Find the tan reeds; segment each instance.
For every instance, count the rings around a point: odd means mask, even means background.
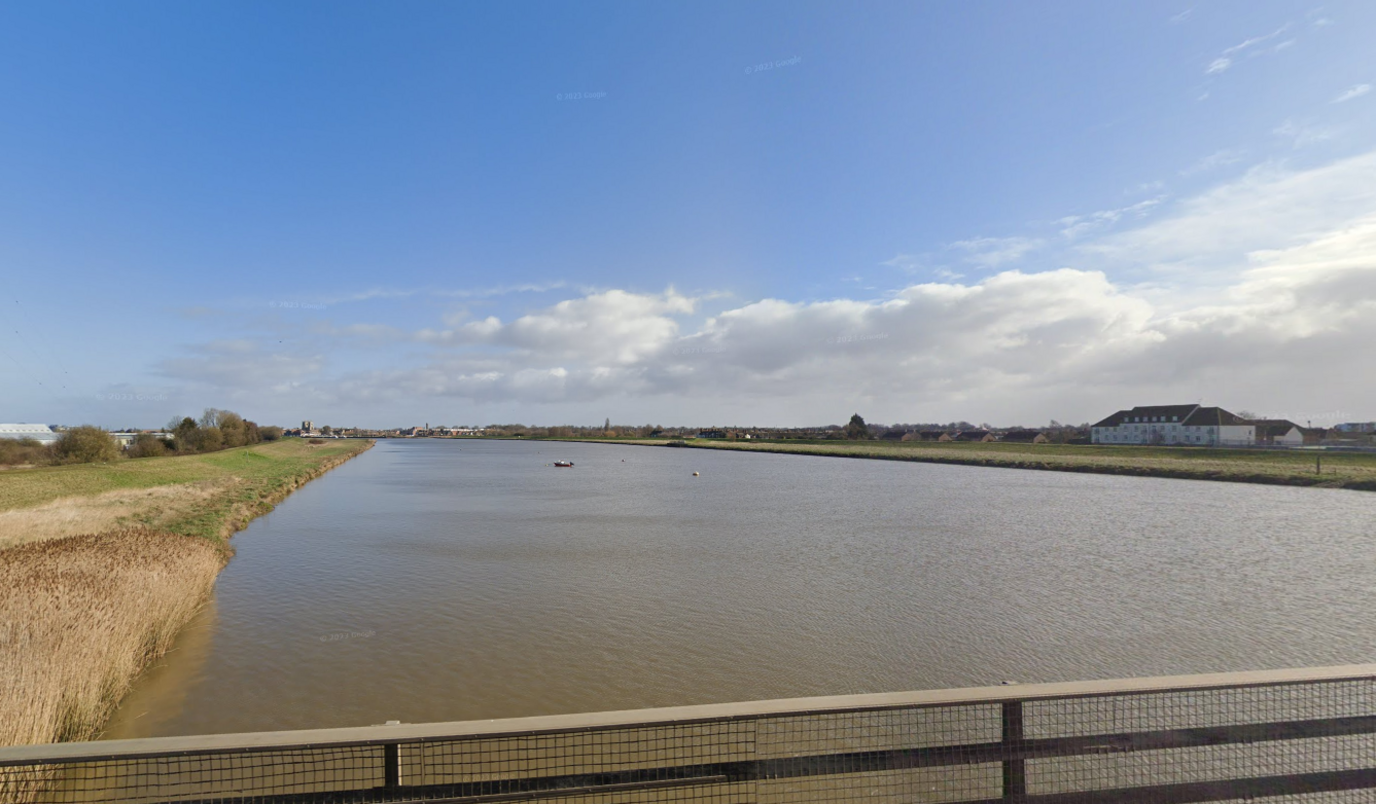
[[[93,739],[140,670],[169,647],[174,636],[207,598],[227,556],[223,549],[208,540],[143,529],[132,529],[28,543],[0,551],[0,717],[0,746]]]

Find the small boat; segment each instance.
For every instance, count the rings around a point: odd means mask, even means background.
[[[566,468],[574,466],[573,462],[569,461],[555,461],[553,464],[555,467]]]

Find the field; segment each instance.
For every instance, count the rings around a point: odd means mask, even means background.
[[[13,470],[0,473],[0,679],[0,746],[95,738],[112,710],[144,667],[167,649],[173,637],[211,593],[216,575],[230,556],[228,537],[306,482],[372,446],[369,441],[329,441],[318,446],[293,439],[199,455],[128,460],[105,465],[80,465]]]
[[[684,447],[958,464],[1009,468],[1165,477],[1205,480],[1376,490],[1376,453],[1301,450],[1221,449],[1178,447],[1148,447],[938,442],[838,441],[733,441],[697,439],[685,441]],[[606,443],[626,443],[665,446],[667,440],[606,439]]]
[[[295,438],[204,454],[120,461],[112,464],[86,464],[13,470],[0,473],[0,548],[45,538],[98,532],[119,527],[147,527],[178,534],[223,540],[295,488],[323,471],[367,448],[371,441],[331,440],[316,446]]]

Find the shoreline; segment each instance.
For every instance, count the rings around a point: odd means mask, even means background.
[[[373,447],[372,439],[324,450],[292,440],[190,456],[135,459],[108,467],[61,467],[69,471],[27,475],[25,488],[6,488],[7,510],[0,511],[10,529],[61,516],[75,517],[78,531],[83,521],[104,525],[86,532],[52,534],[0,547],[0,676],[8,681],[0,693],[0,746],[96,739],[138,677],[170,648],[176,637],[212,595],[217,575],[234,555],[230,537],[306,484]]]
[[[672,447],[697,449],[974,466],[978,467],[1241,483],[1365,491],[1376,491],[1376,455],[1347,453],[1305,454],[1273,450],[1214,450],[1204,453],[1169,455],[1161,458],[1160,451],[1185,448],[1156,448],[1153,453],[1134,455],[1123,451],[1090,456],[1082,452],[1067,453],[1061,445],[1034,445],[960,444],[937,447],[925,445],[878,445],[874,442],[812,442],[796,444],[773,442],[719,442],[697,443],[685,441]],[[556,441],[670,448],[670,441],[638,439],[568,439],[515,439],[511,440]],[[1301,467],[1312,467],[1315,457],[1328,464],[1321,473],[1303,471]],[[1126,447],[1079,447],[1075,449],[1135,449]]]

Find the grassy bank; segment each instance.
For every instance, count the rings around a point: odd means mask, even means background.
[[[690,448],[801,454],[838,457],[942,463],[1010,468],[1323,487],[1376,491],[1376,453],[1170,447],[1075,446],[1070,445],[933,442],[766,441],[762,442],[689,440],[683,445]],[[605,439],[605,443],[666,445],[666,440]]]
[[[0,473],[0,549],[26,541],[96,532],[123,527],[145,527],[178,534],[223,540],[305,482],[369,447],[372,441],[330,440],[316,446],[299,439],[287,439],[204,454],[119,461],[108,464],[85,464],[14,470]]]
[[[210,594],[216,575],[231,554],[226,539],[300,486],[371,446],[367,441],[330,441],[317,446],[294,439],[206,454],[0,472],[0,680],[0,746],[93,738],[140,671],[167,648],[173,636]]]

